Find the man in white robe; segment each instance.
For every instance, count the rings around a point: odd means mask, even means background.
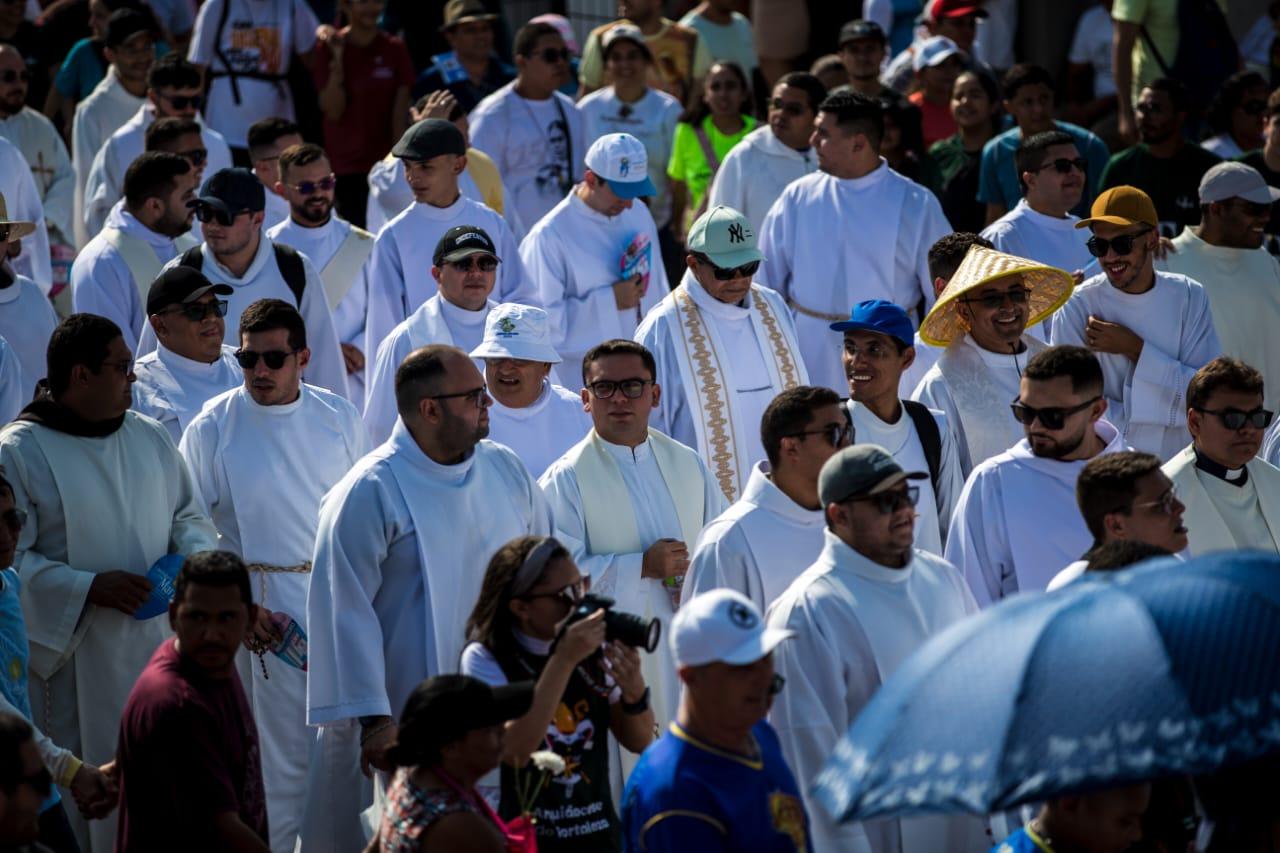
[[[727,507],[721,487],[701,459],[689,448],[649,427],[649,415],[661,399],[652,354],[635,342],[620,339],[605,342],[589,352],[583,365],[584,386],[581,397],[595,425],[586,437],[550,467],[539,480],[550,501],[558,539],[569,548],[581,570],[592,577],[593,591],[614,598],[620,610],[669,623],[680,595],[680,582],[689,569],[689,552],[704,527]],[[653,653],[642,656],[642,668],[653,697],[651,703],[660,729],[673,719],[679,697],[679,685],[669,647],[662,643]],[[622,764],[610,763],[625,775],[635,760],[627,757]]]
[[[557,369],[562,385],[577,383],[584,353],[604,339],[631,338],[644,317],[670,291],[656,226],[647,206],[635,201],[656,191],[647,173],[647,152],[638,139],[622,132],[599,137],[587,152],[585,177],[529,232],[520,245],[520,253],[540,303],[551,317],[553,344],[564,360]]]
[[[364,411],[364,419],[374,443],[382,443],[390,436],[399,417],[395,390],[397,370],[409,353],[431,344],[455,346],[467,353],[481,344],[488,315],[498,304],[490,299],[504,258],[499,258],[498,250],[488,233],[477,227],[464,225],[450,228],[435,244],[430,270],[437,287],[437,292],[391,330],[378,347],[369,376]],[[477,369],[484,366],[477,360]]]
[[[1280,262],[1263,247],[1272,208],[1280,196],[1280,189],[1269,187],[1260,172],[1245,164],[1229,161],[1215,165],[1206,172],[1200,183],[1201,224],[1187,227],[1172,241],[1175,252],[1170,252],[1158,267],[1201,283],[1208,300],[1213,325],[1224,355],[1235,357],[1280,380],[1280,343],[1274,331],[1280,327]],[[1280,404],[1280,381],[1273,381],[1267,391],[1266,406],[1274,412]]]
[[[240,384],[243,378],[232,348],[224,344],[226,299],[233,292],[229,285],[211,283],[200,271],[185,267],[175,267],[160,274],[149,288],[146,307],[149,323],[159,340],[156,349],[136,360],[133,409],[164,424],[176,446],[187,427],[208,401]]]
[[[104,52],[109,64],[102,80],[88,97],[76,105],[72,129],[72,159],[76,180],[72,223],[76,248],[83,248],[93,236],[85,226],[85,188],[94,159],[110,137],[146,104],[147,74],[154,59],[154,34],[151,19],[131,9],[121,9],[111,14],[107,27]]]
[[[650,424],[661,432],[696,450],[711,466],[728,502],[739,498],[754,466],[766,457],[756,426],[770,402],[782,391],[808,383],[792,317],[780,295],[751,281],[762,259],[751,224],[738,210],[715,206],[691,225],[687,240],[686,270],[680,285],[649,312],[634,338],[653,353],[658,365],[658,385],[664,389],[664,403],[654,411]]]
[[[264,230],[289,219],[291,214],[289,203],[279,190],[280,180],[279,159],[285,149],[304,143],[300,128],[294,121],[273,115],[255,122],[248,128],[248,154],[252,170],[264,187],[265,195],[265,214],[263,224]]]
[[[194,485],[221,537],[220,548],[239,554],[248,565],[258,617],[253,640],[256,654],[242,649],[237,664],[258,731],[273,853],[293,853],[301,826],[313,733],[306,725],[306,671],[266,652],[284,638],[283,627],[291,619],[308,635],[306,600],[321,499],[369,449],[368,437],[355,407],[344,398],[300,381],[309,354],[302,318],[290,303],[269,299],[253,303],[239,319],[240,353],[257,355],[255,365],[243,368],[243,384],[214,398],[190,424],[179,447],[192,472]],[[264,353],[292,352],[277,369],[267,362]]]
[[[27,70],[23,56],[11,45],[0,45],[0,74],[15,72],[13,82],[0,82],[0,136],[17,147],[29,165],[44,212],[50,242],[69,245],[73,242],[72,216],[75,182],[75,174],[65,142],[50,120],[41,113],[25,105],[29,82],[20,75]]]
[[[847,407],[854,442],[885,447],[898,464],[908,469],[928,471],[928,479],[918,487],[915,548],[941,556],[952,515],[964,483],[954,431],[944,413],[898,395],[901,374],[914,358],[911,321],[901,307],[884,300],[867,300],[854,305],[849,317],[830,326],[831,331],[842,333],[841,354],[849,392]]]
[[[934,194],[892,170],[878,153],[884,128],[880,102],[853,92],[841,92],[827,97],[820,106],[813,139],[820,171],[791,182],[770,210],[761,228],[760,247],[765,256],[759,282],[781,293],[793,309],[811,382],[840,391],[846,386],[838,353],[831,345],[827,325],[845,318],[851,304],[875,298],[891,301],[913,314],[921,303],[926,311],[934,302],[933,278],[927,268],[927,249],[951,229]]]
[[[1093,354],[1081,347],[1053,346],[1030,358],[1021,378],[1016,414],[1024,425],[1026,437],[1011,448],[979,464],[967,480],[951,523],[944,557],[962,572],[979,604],[986,606],[1018,591],[1043,591],[1057,572],[1085,552],[1093,540],[1075,505],[1075,481],[1088,460],[1100,455],[1129,449],[1116,427],[1101,418],[1106,409],[1101,365]]]
[[[551,381],[551,368],[561,360],[550,342],[549,319],[544,309],[504,302],[487,313],[483,341],[469,354],[483,362],[485,379],[494,403],[490,410],[490,439],[513,450],[533,476],[537,477],[576,444],[593,425],[579,395]]]
[[[7,423],[17,417],[29,398],[22,388],[22,368],[16,352],[0,336],[0,422]]]
[[[0,244],[0,334],[11,348],[13,359],[19,368],[21,377],[14,389],[23,406],[34,398],[37,383],[45,374],[46,351],[50,337],[59,320],[48,297],[31,279],[15,272],[5,258],[16,242],[36,229],[34,223],[9,218],[5,196],[0,193],[0,232],[4,232]]]
[[[312,354],[306,373],[307,382],[348,397],[345,363],[334,327],[322,280],[309,259],[286,246],[276,245],[262,231],[264,196],[262,184],[246,169],[224,169],[206,180],[199,196],[187,203],[195,208],[205,242],[173,259],[167,266],[185,265],[199,269],[210,281],[228,284],[234,289],[229,299],[229,315],[236,320],[249,304],[262,298],[279,298],[294,304],[304,317]],[[145,353],[156,347],[155,333],[147,326],[140,337],[139,351]],[[238,342],[230,323],[224,340],[229,346]]]
[[[413,352],[396,375],[400,417],[390,439],[361,460],[322,500],[307,606],[307,624],[311,627],[307,689],[307,723],[322,726],[321,745],[338,744],[323,756],[350,754],[340,747],[357,726],[363,730],[363,747],[348,763],[312,769],[351,776],[355,762],[389,772],[384,752],[396,739],[395,719],[413,688],[430,676],[458,671],[464,639],[464,621],[473,608],[488,561],[498,548],[518,536],[552,534],[551,512],[544,495],[512,451],[482,438],[487,436],[489,399],[480,373],[464,351],[437,344]],[[366,842],[346,818],[351,804],[338,798],[331,804],[317,803],[316,839],[335,850],[358,849]]]
[[[849,443],[850,429],[839,395],[824,387],[801,386],[779,393],[763,414],[760,430],[768,461],[754,465],[741,497],[704,528],[696,544],[682,592],[682,606],[695,596],[717,588],[730,588],[748,597],[763,613],[818,556],[822,549],[825,524],[817,492],[818,475],[824,462]]]
[[[155,62],[149,72],[145,103],[105,141],[94,157],[84,187],[84,212],[86,233],[92,236],[100,231],[111,209],[123,197],[125,173],[131,163],[144,152],[146,132],[157,119],[171,117],[199,120],[204,88],[200,70],[177,54],[169,54]],[[199,124],[200,136],[205,150],[204,171],[211,174],[232,165],[229,147],[221,135],[204,124]]]
[[[8,258],[15,272],[32,279],[46,295],[52,287],[52,269],[47,226],[38,188],[27,162],[18,148],[6,140],[0,138],[0,193],[5,197],[8,210],[17,220],[31,222],[36,227],[20,239],[18,255]]]
[[[1070,297],[1074,281],[1065,271],[979,246],[972,247],[921,326],[920,336],[932,345],[946,347],[936,365],[923,378],[911,397],[946,414],[957,436],[962,477],[966,478],[978,464],[1016,444],[1023,436],[1022,426],[1012,415],[1007,405],[1018,395],[1022,369],[1030,358],[1047,346],[1027,331],[1028,326],[1046,319]]]
[[[336,179],[324,150],[317,145],[306,143],[286,149],[279,158],[280,181],[274,190],[289,202],[290,214],[287,219],[268,228],[267,235],[273,242],[290,246],[307,256],[319,272],[343,354],[351,400],[359,408],[363,407],[366,371],[365,334],[369,261],[374,245],[374,235],[338,217],[334,211]]]
[[[1252,549],[1280,553],[1280,470],[1257,456],[1274,413],[1264,408],[1264,378],[1261,372],[1237,359],[1221,356],[1200,369],[1189,384],[1187,422],[1193,443],[1164,464],[1163,471],[1170,478],[1189,519],[1188,550],[1191,557],[1217,550]]]
[[[1185,446],[1186,388],[1192,374],[1222,351],[1213,324],[1208,297],[1200,284],[1184,276],[1155,271],[1153,261],[1159,238],[1156,210],[1148,195],[1132,186],[1119,186],[1102,193],[1093,204],[1090,217],[1075,226],[1091,228],[1090,249],[1100,260],[1103,272],[1083,282],[1052,320],[1051,343],[1087,346],[1098,354],[1105,376],[1105,397],[1111,419],[1129,445],[1167,460]]]
[[[17,420],[0,431],[0,461],[14,489],[16,506],[29,514],[14,559],[22,580],[22,601],[29,632],[32,716],[53,740],[98,767],[115,755],[120,715],[133,684],[159,643],[171,634],[163,616],[140,620],[133,616],[154,590],[145,574],[165,554],[190,554],[216,547],[216,534],[194,494],[189,473],[166,431],[156,422],[130,411],[133,360],[116,325],[104,318],[80,314],[63,321],[50,340],[48,375],[50,396],[29,404]],[[113,850],[115,820],[96,822],[87,830],[77,814],[72,816],[82,848],[98,853]]]
[[[769,628],[794,631],[793,640],[775,649],[775,667],[787,684],[773,702],[770,718],[807,804],[814,851],[872,853],[980,853],[990,847],[981,818],[969,815],[893,818],[837,824],[809,794],[811,785],[856,717],[885,679],[930,638],[978,609],[956,568],[937,556],[913,548],[912,480],[924,480],[927,473],[905,471],[884,449],[867,443],[841,449],[822,468],[817,489],[827,525],[820,555],[773,604],[768,613]]]
[[[171,259],[200,243],[190,232],[195,212],[187,206],[197,192],[196,171],[182,156],[163,152],[149,152],[139,157],[125,173],[125,199],[111,211],[101,232],[88,242],[71,267],[72,306],[76,312],[92,313],[109,318],[121,328],[127,346],[136,350],[145,326],[145,302],[151,283]]]

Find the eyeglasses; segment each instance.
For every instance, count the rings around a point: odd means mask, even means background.
[[[823,437],[832,448],[839,448],[845,446],[851,438],[852,424],[846,423],[844,424],[831,424],[816,430],[809,430],[788,434],[781,437],[801,438],[812,435],[818,435]]]
[[[571,58],[571,52],[566,48],[554,49],[556,48],[547,48],[533,55],[548,64],[556,64],[560,62],[569,62]]]
[[[881,515],[891,514],[903,508],[916,507],[919,497],[920,489],[916,486],[909,486],[902,490],[891,490],[870,495],[851,497],[844,502],[860,502],[873,503]]]
[[[1017,400],[1011,404],[1012,415],[1023,425],[1030,426],[1038,419],[1044,428],[1051,430],[1058,430],[1063,428],[1066,418],[1086,409],[1102,397],[1096,396],[1078,405],[1068,408],[1056,407],[1038,408],[1029,407]]]
[[[466,391],[447,394],[435,395],[430,395],[428,399],[442,400],[446,399],[463,398],[474,405],[477,408],[484,408],[484,402],[487,398],[487,385],[483,384],[477,388]]]
[[[251,370],[257,366],[259,359],[263,361],[266,367],[271,370],[277,370],[282,368],[287,358],[301,350],[274,350],[259,353],[251,350],[237,349],[234,353],[235,358],[242,369]]]
[[[29,82],[30,76],[29,72],[25,70],[16,70],[8,69],[0,72],[0,83],[8,84],[12,84],[16,82]]]
[[[53,778],[50,772],[47,768],[43,767],[37,773],[18,778],[18,784],[24,784],[30,787],[42,798],[47,798],[51,795],[53,782]]]
[[[1241,198],[1235,198],[1230,202],[1250,216],[1257,217],[1268,215],[1271,211],[1272,205],[1268,203],[1260,203],[1254,202]]]
[[[13,227],[12,225],[7,223],[0,225],[0,242],[7,242]]]
[[[15,507],[1,514],[0,518],[11,533],[16,534],[24,528],[28,518],[28,513],[24,510]]]
[[[1126,256],[1132,251],[1137,240],[1149,233],[1152,229],[1146,228],[1135,234],[1120,235],[1110,240],[1096,236],[1091,237],[1085,244],[1091,255],[1098,258],[1105,257],[1109,250],[1114,251],[1117,256]]]
[[[599,399],[607,399],[612,398],[616,391],[620,390],[626,399],[637,399],[642,395],[646,386],[652,384],[653,380],[647,379],[634,378],[618,381],[601,380],[587,386],[593,396]]]
[[[1087,170],[1088,164],[1086,159],[1078,157],[1073,159],[1059,158],[1044,164],[1033,171],[1038,172],[1052,167],[1060,174],[1067,175],[1074,168],[1079,170],[1083,174],[1087,174]]]
[[[472,255],[455,261],[446,261],[448,265],[459,271],[468,272],[475,268],[482,272],[490,272],[496,269],[499,262],[497,258],[486,255],[476,256]]]
[[[291,188],[304,195],[312,195],[318,192],[325,192],[332,191],[336,186],[336,177],[332,174],[314,181],[303,181],[295,185],[290,185]]]
[[[222,318],[226,316],[229,304],[228,300],[214,300],[209,302],[184,304],[158,313],[173,314],[180,314],[188,320],[194,322],[199,322],[210,316]]]
[[[1264,429],[1270,425],[1274,416],[1273,412],[1260,407],[1249,411],[1245,411],[1233,408],[1218,410],[1211,410],[1193,407],[1197,411],[1217,417],[1228,430],[1236,431],[1244,428],[1247,424],[1258,429]]]
[[[756,273],[760,265],[760,261],[753,261],[735,268],[724,268],[716,265],[708,259],[703,262],[711,267],[714,278],[718,281],[729,281],[744,278],[750,278]]]
[[[1176,489],[1172,488],[1167,491],[1159,498],[1153,501],[1141,502],[1135,502],[1132,507],[1136,509],[1150,507],[1156,509],[1161,515],[1170,516],[1174,515],[1175,510],[1178,500]]]
[[[1248,115],[1253,116],[1261,115],[1266,109],[1266,101],[1262,100],[1250,100],[1240,104],[1240,109]]]
[[[806,107],[800,104],[793,102],[786,102],[779,98],[775,97],[770,100],[769,104],[769,108],[775,110],[779,110],[790,116],[797,117],[802,116],[808,111]]]
[[[785,677],[780,674],[775,673],[771,680],[768,690],[770,696],[776,696],[784,689],[786,681]]]
[[[530,601],[541,598],[561,599],[573,604],[581,600],[590,588],[590,578],[580,576],[579,580],[554,591],[539,593],[530,593],[520,596],[520,600]]]
[[[202,223],[214,222],[225,227],[231,226],[239,215],[242,211],[234,214],[224,209],[204,204],[194,204],[196,218]]]
[[[134,359],[129,359],[121,361],[113,362],[104,361],[101,368],[110,368],[118,373],[122,376],[127,376],[133,372]]]
[[[1006,301],[1015,306],[1026,305],[1029,299],[1030,290],[1024,289],[1015,289],[1001,293],[989,293],[975,297],[962,298],[958,301],[968,304],[979,304],[986,310],[997,310],[1003,306]]]
[[[204,99],[201,95],[184,96],[180,95],[164,95],[160,95],[171,104],[175,110],[180,110],[193,109],[198,111],[203,107]]]
[[[178,155],[188,160],[193,168],[198,168],[204,166],[207,160],[207,150],[202,148],[197,149],[193,149],[177,152]]]

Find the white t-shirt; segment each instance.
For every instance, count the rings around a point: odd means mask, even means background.
[[[609,133],[626,132],[638,138],[645,147],[648,159],[647,171],[658,193],[649,204],[656,225],[661,228],[670,220],[671,204],[666,166],[670,159],[674,141],[675,129],[682,111],[679,101],[667,93],[651,88],[635,103],[627,104],[618,98],[613,87],[609,86],[583,97],[578,106],[584,118],[585,142],[589,146],[598,138]]]
[[[274,116],[295,119],[294,104],[285,80],[267,80],[236,77],[221,76],[228,71],[269,75],[287,74],[294,53],[305,54],[315,46],[318,21],[305,0],[205,0],[198,13],[188,53],[191,62],[209,66],[212,77],[205,114],[206,122],[225,137],[228,144],[234,147],[247,147],[247,129],[258,120]]]
[[[1086,245],[1091,233],[1086,229],[1076,229],[1078,218],[1070,214],[1061,219],[1038,212],[1030,207],[1024,198],[1011,210],[983,230],[981,236],[991,241],[997,250],[1062,269],[1070,273],[1088,268],[1093,260]]]
[[[1068,58],[1071,63],[1091,66],[1094,74],[1093,84],[1094,98],[1100,98],[1115,95],[1117,91],[1112,70],[1111,52],[1112,44],[1112,21],[1106,8],[1099,3],[1085,11],[1077,23]]]

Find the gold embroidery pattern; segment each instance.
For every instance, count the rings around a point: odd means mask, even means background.
[[[727,500],[733,502],[737,498],[738,489],[734,439],[731,433],[732,427],[723,387],[719,381],[723,374],[698,310],[683,286],[675,291],[674,303],[683,328],[681,337],[697,378],[697,391],[707,433],[710,462],[719,485]]]
[[[757,287],[753,284],[753,305],[758,308],[763,323],[769,336],[776,363],[785,391],[799,386],[798,373],[789,347],[778,325],[777,320],[766,299],[760,295]]]

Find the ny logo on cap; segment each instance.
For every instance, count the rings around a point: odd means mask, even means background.
[[[513,321],[509,318],[503,317],[497,323],[498,330],[496,333],[498,337],[508,338],[518,336],[517,328]]]
[[[621,177],[625,177],[628,175],[630,167],[630,162],[628,157],[622,157],[619,166],[619,173]]]
[[[734,601],[729,604],[728,615],[731,622],[736,626],[745,630],[750,629],[755,627],[757,623],[757,617],[750,609],[740,602]]]
[[[744,226],[740,223],[733,223],[728,226],[728,234],[730,242],[735,243],[741,243],[745,242]]]

